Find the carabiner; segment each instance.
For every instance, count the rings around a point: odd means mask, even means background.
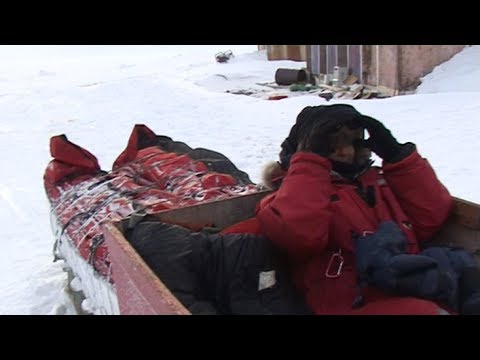
[[[325,276],[328,278],[337,278],[340,276],[342,269],[344,261],[344,259],[342,255],[341,254],[341,248],[337,253],[333,253],[330,259],[329,263],[325,272]],[[333,266],[335,262],[337,263],[336,268],[336,272],[332,273],[331,272]]]

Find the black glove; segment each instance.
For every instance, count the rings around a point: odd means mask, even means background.
[[[364,146],[370,149],[387,162],[392,163],[397,162],[405,158],[414,151],[415,147],[411,142],[403,145],[399,143],[387,128],[379,121],[373,118],[366,116],[362,116],[360,121],[369,133],[369,139],[364,142]]]
[[[304,134],[303,138],[300,138],[298,146],[296,151],[306,151],[315,153],[322,156],[326,157],[332,153],[334,149],[330,145],[328,139],[329,135],[336,132],[344,125],[344,121],[335,119],[335,120],[327,119],[327,121],[319,121],[314,124],[308,133]]]

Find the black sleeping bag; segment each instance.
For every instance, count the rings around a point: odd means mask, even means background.
[[[253,234],[212,234],[204,232],[193,232],[183,227],[157,222],[141,222],[126,235],[132,245],[161,280],[192,314],[230,314],[235,315],[248,314],[252,315],[279,314],[311,314],[302,297],[292,285],[284,260],[267,239]]]

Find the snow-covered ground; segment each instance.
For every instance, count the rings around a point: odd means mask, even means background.
[[[424,77],[422,83],[417,89],[417,94],[422,93],[461,92],[480,92],[480,46],[471,46],[466,48],[448,61],[436,67],[431,73]]]
[[[325,103],[319,96],[298,96],[278,101],[269,101],[249,96],[228,94],[224,91],[245,88],[258,88],[259,84],[274,81],[275,70],[280,67],[303,67],[303,62],[268,62],[264,52],[258,52],[256,45],[196,46],[0,46],[0,222],[2,249],[0,256],[0,314],[74,314],[74,309],[64,290],[67,279],[60,262],[53,263],[52,249],[54,241],[49,224],[49,206],[43,187],[43,172],[49,160],[49,137],[62,133],[97,156],[103,169],[108,170],[117,156],[124,148],[134,123],[144,123],[158,134],[164,134],[195,147],[206,147],[223,153],[258,183],[262,164],[277,157],[281,141],[285,138],[299,111],[305,106]],[[380,100],[341,101],[356,106],[360,111],[383,121],[402,142],[411,141],[416,143],[422,155],[427,157],[453,195],[480,203],[480,190],[476,180],[480,178],[480,169],[474,160],[480,151],[480,143],[476,141],[480,133],[480,46],[472,46],[438,67],[424,79],[416,94]],[[235,56],[228,64],[215,63],[215,53],[232,49]]]

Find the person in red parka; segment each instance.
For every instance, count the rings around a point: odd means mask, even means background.
[[[418,254],[420,250],[419,244],[429,239],[438,231],[450,214],[453,203],[452,197],[439,180],[428,161],[421,157],[413,143],[400,144],[386,127],[379,120],[360,114],[353,106],[338,104],[307,107],[298,114],[296,123],[283,143],[278,166],[267,171],[269,178],[268,182],[276,191],[262,199],[257,208],[256,218],[261,232],[288,255],[294,283],[304,295],[309,306],[317,314],[441,314],[447,312],[434,302],[418,298],[391,294],[369,284],[361,289],[362,301],[358,302],[359,286],[356,264],[355,239],[375,233],[381,224],[389,221],[395,223],[407,240],[407,254]],[[371,151],[383,159],[382,167],[372,166]],[[368,140],[364,139],[365,130],[369,136]]]

